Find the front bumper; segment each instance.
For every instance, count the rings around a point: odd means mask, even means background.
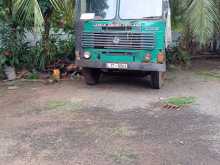
[[[127,69],[123,69],[123,70],[127,70],[142,71],[154,71],[165,72],[166,70],[166,64],[147,63],[125,63],[129,66],[128,67]],[[77,62],[76,62],[79,67],[93,68],[108,69],[106,66],[107,63],[105,63],[97,61],[78,60]]]

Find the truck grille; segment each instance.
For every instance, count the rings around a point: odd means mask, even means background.
[[[110,32],[106,33],[90,33],[84,32],[82,38],[82,45],[84,48],[88,48],[107,49],[142,49],[151,50],[155,48],[155,34],[153,33],[136,33],[128,32],[114,33]]]

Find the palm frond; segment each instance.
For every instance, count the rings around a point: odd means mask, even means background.
[[[13,0],[14,2],[14,9],[16,17],[24,24],[26,25],[29,24],[34,24],[34,28],[38,31],[42,31],[42,28],[44,24],[44,17],[38,0]],[[64,10],[63,0],[49,0],[54,9],[59,10]]]
[[[64,1],[66,0],[50,0],[50,2],[54,8],[56,10],[60,10],[64,9]]]
[[[214,33],[215,27],[218,23],[218,12],[215,4],[213,0],[193,0],[191,4],[189,6],[186,12],[185,16],[187,21],[190,26],[193,33],[199,42],[203,44],[205,43],[211,38],[212,38]]]
[[[39,30],[40,32],[42,29],[42,27],[44,23],[44,20],[41,9],[37,0],[15,0],[14,5],[14,10],[18,19],[23,23],[21,24],[26,24],[24,25],[31,24],[33,22],[35,29]]]
[[[74,24],[74,20],[75,12],[74,7],[75,5],[73,0],[64,0],[64,18],[66,23],[73,26]]]
[[[173,25],[180,24],[183,29],[183,31],[189,31],[186,29],[190,29],[190,30],[193,34],[195,36],[196,40],[202,44],[204,44],[211,38],[212,38],[217,28],[218,29],[219,29],[220,21],[219,17],[220,9],[220,1],[218,0],[171,0],[172,16]]]

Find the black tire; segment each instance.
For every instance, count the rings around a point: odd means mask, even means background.
[[[163,72],[158,72],[154,71],[156,72],[151,72],[151,76],[152,88],[155,89],[161,89],[163,85],[164,81],[164,77],[165,73]]]
[[[85,79],[86,84],[89,85],[96,85],[99,81],[101,73],[100,69],[99,69],[83,68],[82,71],[83,75]]]

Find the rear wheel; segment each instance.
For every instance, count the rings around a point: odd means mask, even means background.
[[[160,72],[154,71],[156,72],[151,72],[151,78],[152,88],[155,89],[161,89],[162,85],[163,87],[164,80],[165,72]]]
[[[99,81],[101,73],[100,69],[83,68],[82,72],[86,82],[88,85],[96,85]]]

